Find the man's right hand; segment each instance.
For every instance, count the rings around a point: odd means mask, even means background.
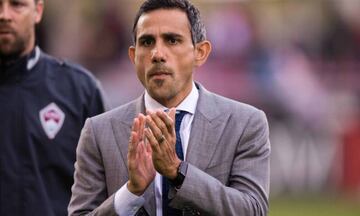
[[[127,184],[128,189],[130,192],[139,196],[143,194],[146,189],[151,183],[154,180],[156,172],[153,165],[152,158],[152,153],[151,146],[145,143],[144,137],[145,117],[143,114],[138,114],[140,115],[136,118],[134,120],[130,137],[129,142],[128,153],[127,158],[128,162],[129,180]]]

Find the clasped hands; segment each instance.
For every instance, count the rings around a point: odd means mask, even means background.
[[[181,161],[177,156],[175,148],[176,143],[175,122],[175,108],[171,108],[168,112],[161,111],[147,112],[146,116],[140,113],[134,120],[133,122],[131,134],[129,140],[127,159],[128,163],[129,179],[127,185],[130,192],[137,195],[142,195],[147,188],[155,178],[156,171],[162,175],[170,179],[174,179],[177,174],[177,169]]]

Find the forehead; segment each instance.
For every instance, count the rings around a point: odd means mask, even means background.
[[[159,9],[149,12],[145,13],[141,15],[138,21],[137,28],[137,36],[140,36],[144,34],[149,34],[154,35],[164,33],[174,33],[185,36],[191,37],[190,26],[186,13],[178,9]]]

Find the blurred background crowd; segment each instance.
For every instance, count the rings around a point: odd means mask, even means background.
[[[270,123],[270,136],[272,145],[271,168],[271,198],[292,197],[320,194],[326,197],[342,195],[360,204],[360,0],[192,0],[200,8],[208,33],[208,38],[213,44],[213,51],[208,62],[195,73],[195,78],[210,90],[239,101],[252,104],[266,112]],[[123,104],[140,95],[143,89],[136,77],[134,69],[127,56],[127,49],[132,43],[132,27],[134,14],[142,1],[138,0],[76,0],[48,0],[46,4],[45,19],[38,29],[39,43],[44,50],[56,56],[83,64],[99,78],[113,106]]]

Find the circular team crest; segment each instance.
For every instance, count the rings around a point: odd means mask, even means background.
[[[44,130],[49,139],[54,139],[56,135],[60,130],[62,127],[65,118],[65,114],[55,103],[51,103],[45,107],[39,112],[40,118],[41,123]]]

